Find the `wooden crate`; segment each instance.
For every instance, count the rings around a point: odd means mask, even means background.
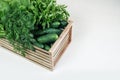
[[[50,70],[53,70],[56,64],[60,58],[61,56],[64,52],[68,45],[71,41],[72,26],[72,21],[69,21],[69,23],[62,33],[61,34],[58,39],[53,45],[49,51],[46,51],[40,48],[36,47],[35,46],[36,50],[36,51],[27,50],[26,53],[25,59],[26,58],[41,65],[42,66]],[[9,50],[10,50],[20,55],[22,54],[15,52],[11,44],[9,44],[9,42],[5,39],[0,39],[0,46],[1,46],[8,49]]]

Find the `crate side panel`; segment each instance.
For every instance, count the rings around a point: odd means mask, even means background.
[[[36,57],[27,53],[26,56],[26,58],[33,61],[38,63],[43,66],[49,69],[52,69],[51,60],[48,60],[48,62],[46,62],[40,59],[41,58],[36,58]],[[11,51],[16,53],[15,51],[14,51],[12,46],[8,44],[6,43],[8,42],[5,43],[0,40],[1,43],[0,43],[2,47],[3,47]],[[21,55],[22,54],[18,53],[17,54]],[[50,61],[50,62],[49,63],[49,61]]]
[[[65,36],[66,39],[64,41],[64,46],[63,44],[60,50],[58,50],[58,54],[55,58],[54,61],[54,65],[56,65],[58,61],[66,49],[69,44],[70,44],[71,40],[72,29],[72,25],[70,28],[69,26],[69,31],[66,37]],[[59,48],[60,48],[60,47],[59,46]]]

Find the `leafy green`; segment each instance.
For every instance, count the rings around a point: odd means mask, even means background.
[[[0,38],[4,38],[6,34],[4,30],[4,27],[1,23],[0,26]]]
[[[6,1],[0,0],[0,24],[2,19],[2,21],[4,21],[6,17],[5,18],[6,15],[5,14],[9,11],[9,7],[8,3],[4,2]]]
[[[34,50],[34,48],[32,44],[32,41],[30,40],[34,39],[32,34],[31,31],[32,30],[34,30],[34,23],[35,25],[33,14],[28,11],[27,12],[27,7],[28,6],[24,5],[17,6],[17,3],[20,3],[16,1],[18,0],[15,1],[10,1],[8,2],[10,6],[9,8],[10,8],[9,12],[7,14],[6,12],[5,20],[0,21],[2,22],[2,23],[5,27],[4,26],[6,33],[6,40],[7,38],[12,45],[13,45],[15,50],[20,51],[24,56],[25,51],[28,49]],[[16,5],[16,9],[15,7]]]
[[[64,5],[58,5],[56,2],[56,0],[38,0],[34,1],[36,0],[31,0],[32,5],[32,9],[36,17],[36,23],[37,27],[39,25],[41,25],[42,29],[48,28],[52,26],[50,25],[55,21],[65,20],[66,22],[68,20],[69,14],[66,10],[65,8],[67,7]]]
[[[38,37],[41,37],[39,36],[35,36],[36,34],[36,32],[40,32],[46,30],[46,28],[52,28],[54,22],[55,24],[56,20],[59,24],[59,25],[56,26],[59,27],[60,25],[60,21],[67,21],[69,16],[69,13],[65,10],[66,6],[64,5],[58,5],[56,1],[57,0],[0,0],[0,31],[3,32],[6,37],[5,37],[13,46],[16,51],[21,52],[24,57],[25,55],[25,51],[28,49],[35,50],[33,46],[35,42],[36,42]],[[39,44],[41,44],[40,42]]]

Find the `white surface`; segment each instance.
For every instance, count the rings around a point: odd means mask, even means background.
[[[73,37],[72,42],[69,46],[57,65],[55,71],[51,72],[45,69],[40,66],[30,62],[23,58],[22,58],[3,48],[0,48],[0,80],[120,80],[120,0],[58,0],[59,3],[63,3],[68,5],[68,10],[69,10],[71,14],[71,18],[74,22],[73,27]]]

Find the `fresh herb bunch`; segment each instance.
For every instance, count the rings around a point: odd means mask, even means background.
[[[41,25],[40,27],[42,27],[42,29],[48,28],[51,27],[51,24],[56,21],[60,21],[64,20],[67,21],[69,16],[69,14],[66,10],[65,8],[68,6],[62,5],[58,5],[56,2],[56,0],[31,0],[31,5],[32,3],[31,8],[32,12],[33,11],[36,18],[36,26]]]
[[[12,44],[15,50],[21,52],[24,57],[25,55],[25,51],[28,49],[35,50],[33,45],[35,45],[43,48],[49,51],[50,47],[44,43],[42,43],[47,41],[49,42],[54,42],[58,37],[58,35],[57,34],[53,34],[53,32],[60,34],[61,32],[61,30],[57,30],[56,27],[57,29],[60,25],[65,26],[66,26],[69,15],[69,13],[65,10],[66,6],[64,5],[58,5],[56,2],[56,0],[0,0],[0,33],[2,29],[4,33],[4,35],[1,35],[5,38]],[[48,39],[45,37],[42,36],[46,35],[44,36],[52,35],[51,36],[51,37],[49,36],[49,39]],[[36,32],[38,32],[39,35],[36,36]],[[52,41],[49,41],[50,38],[51,40]],[[52,44],[54,43],[50,43],[50,45]],[[53,36],[54,39],[52,39]],[[40,34],[45,34],[43,35]],[[38,43],[39,41],[39,45]],[[45,48],[44,46],[45,44]]]
[[[31,30],[34,30],[34,23],[35,25],[33,14],[28,11],[27,10],[28,6],[23,5],[16,1],[8,1],[10,2],[5,2],[9,4],[9,9],[10,9],[5,15],[4,21],[3,19],[2,22],[3,26],[4,24],[4,28],[6,32],[6,39],[10,40],[9,41],[13,46],[15,50],[20,51],[25,57],[25,54],[24,54],[27,49],[35,50],[34,49],[34,48],[32,44],[34,40],[35,42],[33,34],[32,35]]]

